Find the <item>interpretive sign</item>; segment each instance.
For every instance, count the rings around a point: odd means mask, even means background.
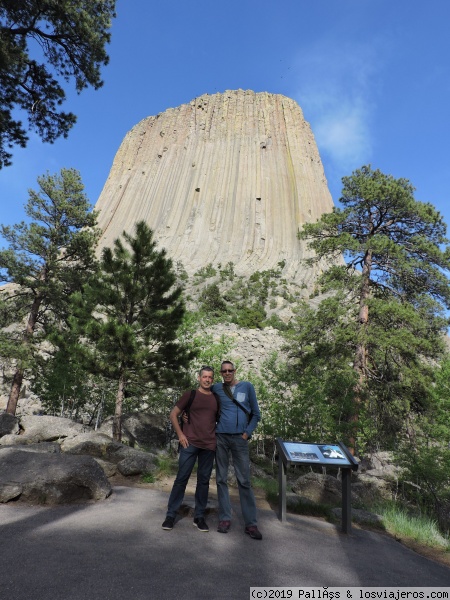
[[[286,462],[309,464],[331,465],[357,469],[357,464],[349,452],[340,445],[326,444],[317,444],[290,442],[279,440],[285,453]]]
[[[358,464],[345,445],[340,442],[336,444],[323,444],[284,441],[277,437],[276,442],[278,450],[279,460],[279,517],[282,522],[286,519],[286,468],[293,464],[332,466],[339,467],[342,471],[342,529],[344,533],[349,533],[351,529],[351,491],[350,487],[351,471],[358,469]]]

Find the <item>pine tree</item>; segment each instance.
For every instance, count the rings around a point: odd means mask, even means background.
[[[0,5],[0,169],[11,164],[11,154],[8,150],[16,144],[25,147],[28,140],[22,121],[17,119],[17,108],[27,116],[30,129],[34,129],[44,142],[54,142],[60,135],[67,137],[69,131],[76,121],[75,114],[62,112],[59,108],[65,99],[65,91],[60,82],[74,80],[78,94],[89,85],[97,89],[101,86],[100,68],[109,61],[105,46],[110,40],[111,21],[115,16],[115,0],[21,0],[3,0]]]
[[[123,233],[124,242],[120,238],[115,241],[113,249],[105,248],[102,253],[100,274],[85,290],[74,298],[79,307],[83,332],[91,344],[88,354],[91,370],[117,383],[116,405],[113,426],[113,438],[119,442],[121,438],[121,422],[123,401],[127,391],[133,386],[144,386],[148,384],[170,384],[175,382],[180,375],[176,371],[185,369],[193,354],[184,344],[177,342],[177,332],[182,322],[184,311],[181,288],[175,286],[176,277],[171,260],[167,258],[165,250],[158,250],[151,231],[143,221],[137,223],[134,237],[127,233]]]
[[[324,300],[319,314],[323,317],[322,327],[314,332],[305,322],[300,330],[303,342],[310,341],[303,349],[297,346],[296,351],[300,361],[309,361],[320,352],[325,366],[327,357],[334,361],[340,356],[342,365],[351,360],[355,378],[352,409],[348,417],[353,424],[350,442],[354,447],[356,436],[363,427],[381,430],[391,428],[394,432],[410,409],[423,410],[429,397],[431,374],[430,361],[439,359],[443,351],[443,335],[448,324],[443,311],[450,305],[448,273],[450,268],[450,249],[446,237],[446,226],[439,212],[430,204],[415,200],[413,187],[408,180],[395,178],[365,166],[343,179],[342,206],[323,216],[317,223],[305,225],[298,237],[308,240],[316,256],[307,262],[333,265],[321,277],[321,290],[335,295]],[[347,264],[337,264],[343,255]],[[360,419],[365,413],[366,421]]]
[[[30,367],[43,339],[49,335],[53,327],[58,326],[68,318],[70,307],[69,297],[75,290],[80,289],[88,274],[94,270],[96,263],[94,253],[98,232],[95,228],[96,214],[92,212],[79,173],[72,169],[62,169],[59,175],[46,175],[38,178],[39,191],[30,190],[25,212],[32,221],[28,224],[24,222],[10,227],[1,226],[1,234],[9,244],[9,248],[0,251],[0,280],[10,284],[2,289],[0,301],[0,316],[2,329],[0,339],[0,355],[13,361],[16,366],[6,411],[15,414],[25,371]],[[25,322],[25,329],[21,324]]]

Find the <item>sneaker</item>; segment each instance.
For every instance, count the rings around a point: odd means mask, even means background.
[[[245,533],[247,534],[253,539],[261,540],[262,539],[262,535],[258,529],[257,526],[249,526],[245,527]]]
[[[229,530],[232,522],[225,520],[223,521],[219,521],[219,525],[218,526],[217,531],[221,533],[228,533]]]
[[[203,517],[199,517],[201,518],[194,518],[193,525],[197,527],[200,531],[205,532],[209,532],[209,528],[206,522]]]
[[[162,529],[167,530],[172,530],[173,528],[175,519],[174,518],[169,516],[170,517],[166,517],[166,518],[162,525]]]

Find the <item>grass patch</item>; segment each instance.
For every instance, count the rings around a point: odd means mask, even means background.
[[[420,544],[444,550],[450,552],[450,538],[440,532],[436,521],[424,515],[416,516],[410,514],[403,508],[391,503],[376,506],[374,511],[382,517],[386,530],[391,534],[399,538],[404,538],[412,540]]]
[[[268,495],[278,497],[278,484],[276,479],[271,478],[253,477],[252,482],[253,486],[258,488],[264,490],[266,494],[267,500],[270,501]]]
[[[165,477],[169,477],[177,473],[178,465],[178,459],[172,457],[168,455],[159,455],[156,459],[156,468],[155,472],[151,473],[146,473],[141,476],[141,481],[144,483],[154,483],[158,480],[162,479]]]
[[[157,478],[161,478],[166,476],[170,476],[176,474],[178,469],[178,457],[173,457],[166,455],[159,455],[156,460],[157,468],[156,474]]]

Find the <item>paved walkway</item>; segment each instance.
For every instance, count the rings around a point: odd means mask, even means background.
[[[335,526],[312,518],[290,515],[286,524],[281,524],[272,510],[259,510],[259,525],[265,539],[257,542],[244,535],[238,506],[231,531],[225,535],[215,532],[216,515],[209,515],[210,533],[202,533],[192,526],[192,517],[181,518],[170,532],[161,529],[168,497],[167,493],[149,489],[116,487],[108,500],[93,504],[50,507],[34,507],[17,504],[0,505],[0,598],[6,600],[82,600],[247,599],[252,586],[285,586],[302,587],[325,586],[382,586],[435,587],[450,586],[450,569],[420,556],[385,535],[356,529],[347,537]]]

